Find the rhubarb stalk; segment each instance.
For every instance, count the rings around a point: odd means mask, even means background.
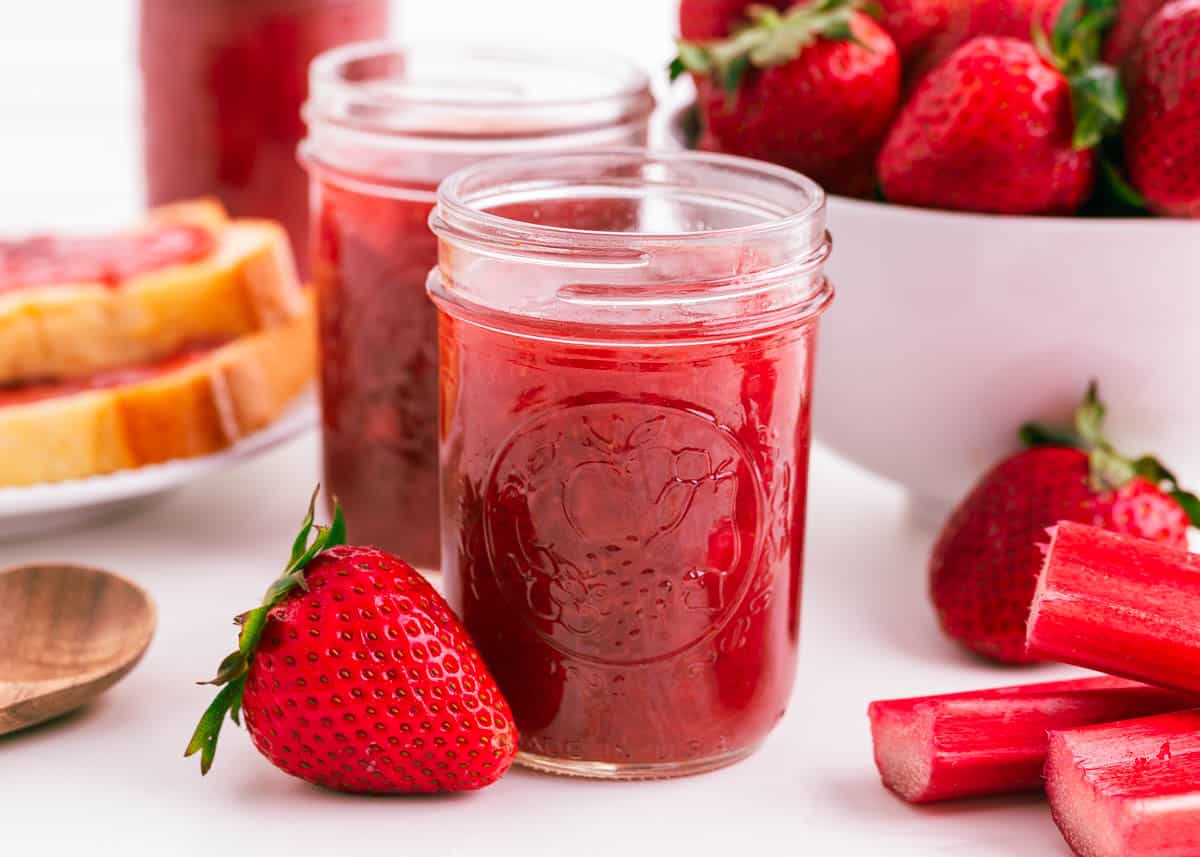
[[[1063,522],[1051,530],[1051,540],[1037,585],[1027,626],[1027,650],[1033,657],[1052,659],[1179,690],[1200,694],[1200,556],[1079,524]]]
[[[884,784],[909,802],[922,802],[1041,789],[1048,731],[1173,711],[1198,704],[1194,697],[1117,678],[1098,677],[934,696],[874,702],[869,708],[876,763]]]
[[[1050,733],[1045,785],[1056,823],[1079,857],[1194,857],[1200,853],[1200,711],[1194,710]]]

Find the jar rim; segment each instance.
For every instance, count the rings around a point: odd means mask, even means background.
[[[753,240],[817,225],[824,234],[825,190],[808,176],[778,165],[739,156],[691,151],[661,151],[631,147],[619,147],[596,150],[558,152],[544,157],[514,156],[486,160],[453,172],[438,186],[436,207],[430,218],[433,231],[448,238],[479,238],[486,234],[497,234],[511,238],[518,231],[523,243],[531,248],[570,245],[573,249],[620,250],[631,245],[708,241]],[[788,210],[777,202],[774,218],[768,213],[759,221],[730,227],[681,231],[606,231],[557,226],[512,219],[480,207],[479,203],[500,194],[505,177],[518,176],[524,167],[535,164],[541,173],[553,173],[556,167],[579,165],[599,173],[605,162],[638,162],[647,167],[684,164],[724,171],[768,181],[805,199],[803,205]],[[549,180],[521,183],[518,192],[530,194],[545,193],[556,186],[565,189],[571,184]],[[713,192],[712,200],[721,199]]]
[[[436,303],[449,313],[514,330],[527,329],[542,337],[609,342],[646,338],[685,341],[752,335],[774,326],[790,326],[821,313],[833,294],[823,270],[832,245],[825,227],[825,193],[813,180],[784,167],[722,154],[615,148],[487,160],[455,172],[441,183],[429,226],[441,241],[440,262],[427,286]],[[616,223],[636,227],[623,232],[553,224],[553,220],[590,216],[592,200],[602,218],[611,205]],[[505,216],[511,203],[532,219]],[[540,268],[516,279],[513,265]],[[685,227],[653,231],[655,221]],[[688,337],[676,337],[681,325],[687,327]],[[521,282],[516,294],[505,285]]]
[[[347,44],[320,54],[310,68],[310,96],[305,108],[305,119],[350,127],[357,131],[386,135],[465,140],[503,136],[549,136],[600,126],[648,120],[655,106],[649,75],[638,63],[618,53],[591,48],[538,50],[496,44],[447,42],[402,42],[379,40]]]

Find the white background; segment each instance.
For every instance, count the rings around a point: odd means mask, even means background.
[[[901,494],[818,449],[814,458],[801,672],[789,715],[759,754],[739,766],[702,777],[658,783],[616,784],[561,780],[518,770],[480,794],[427,799],[361,799],[320,791],[278,773],[255,755],[244,735],[227,727],[214,772],[202,781],[194,760],[183,761],[181,750],[210,693],[190,682],[209,673],[234,640],[229,617],[253,604],[277,571],[317,472],[315,439],[310,436],[233,473],[203,481],[157,504],[145,514],[104,528],[0,548],[0,565],[46,559],[74,560],[109,567],[142,582],[159,601],[161,626],[148,658],[134,674],[93,708],[48,726],[0,739],[0,856],[82,853],[135,855],[236,854],[348,855],[352,846],[387,855],[738,855],[1031,857],[1067,854],[1040,798],[1026,797],[913,809],[880,788],[872,765],[865,709],[869,700],[1055,677],[1065,670],[1018,672],[985,667],[941,640],[925,601],[924,567],[931,535],[910,526]],[[137,214],[140,187],[132,5],[125,0],[2,0],[0,15],[0,228],[10,231],[119,222]],[[406,4],[401,30],[408,37],[576,41],[622,49],[660,68],[669,53],[674,4],[667,0],[419,0]]]

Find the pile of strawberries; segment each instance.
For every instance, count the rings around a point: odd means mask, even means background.
[[[700,147],[783,164],[807,174],[834,193],[934,208],[1022,215],[1125,214],[1141,210],[1165,216],[1200,218],[1200,0],[886,0],[868,4],[855,0],[681,0],[679,53],[672,74],[690,72],[696,81],[703,124]]]

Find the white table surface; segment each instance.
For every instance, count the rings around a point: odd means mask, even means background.
[[[118,570],[145,586],[159,603],[160,629],[143,665],[95,706],[57,722],[0,739],[0,856],[83,853],[157,857],[196,854],[346,854],[348,845],[370,846],[372,854],[590,857],[611,854],[755,855],[1021,857],[1068,854],[1040,798],[996,799],[921,809],[908,807],[880,788],[872,762],[865,708],[871,699],[1054,678],[1070,671],[1046,668],[1022,672],[986,667],[941,639],[927,604],[923,571],[931,535],[910,525],[901,493],[819,449],[814,454],[800,673],[788,716],[758,754],[734,768],[686,780],[629,784],[566,780],[515,770],[492,788],[474,795],[424,799],[362,799],[321,791],[278,772],[255,754],[244,733],[227,725],[215,768],[205,780],[181,752],[211,690],[194,686],[233,644],[232,615],[254,604],[280,567],[306,498],[318,476],[316,438],[310,435],[242,467],[195,483],[140,514],[100,528],[0,547],[0,566],[46,559],[83,562]],[[21,231],[40,226],[99,224],[133,216],[138,207],[135,93],[128,0],[45,0],[5,4],[0,32],[0,230]],[[574,23],[578,37],[625,46],[656,62],[669,51],[670,0],[460,2],[445,4],[417,0],[405,10],[405,32],[416,37],[456,32],[515,38],[538,13],[543,27]]]

